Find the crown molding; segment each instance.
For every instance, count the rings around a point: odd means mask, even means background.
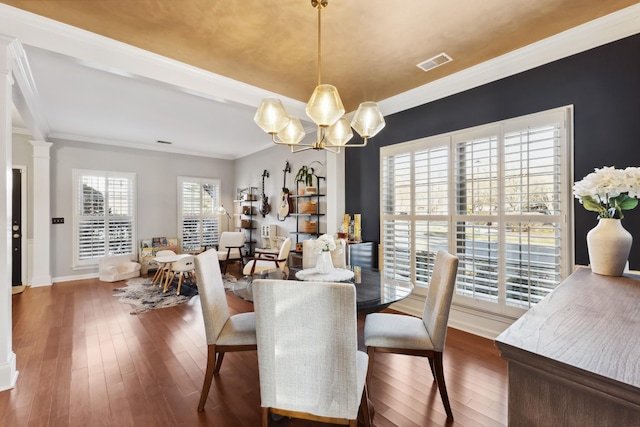
[[[11,59],[11,72],[14,80],[14,84],[17,89],[13,91],[13,102],[16,108],[19,112],[30,133],[38,139],[44,140],[50,129],[47,119],[43,112],[34,78],[25,52],[19,40],[12,37],[0,34],[0,38],[7,41],[12,39],[12,41],[8,46]]]
[[[640,33],[640,3],[597,19],[506,54],[427,84],[386,99],[377,103],[385,116],[412,108],[499,80],[578,53],[636,34]]]

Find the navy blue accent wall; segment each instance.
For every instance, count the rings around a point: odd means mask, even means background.
[[[611,166],[622,168],[629,166],[640,166],[640,34],[630,37],[476,88],[386,117],[387,126],[362,149],[346,150],[346,213],[362,213],[362,236],[365,241],[380,242],[379,188],[380,147],[476,126],[568,105],[574,105],[574,181],[582,178],[596,167]],[[576,264],[588,264],[586,233],[597,224],[596,214],[586,211],[574,198]],[[640,269],[640,206],[634,210],[625,212],[623,225],[634,237],[630,260],[631,269]]]

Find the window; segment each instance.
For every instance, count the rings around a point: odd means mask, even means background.
[[[568,214],[572,199],[570,178],[571,154],[570,133],[567,127],[571,114],[571,108],[562,108],[480,127],[381,148],[381,233],[383,248],[383,267],[385,276],[409,279],[420,289],[428,286],[437,249],[446,249],[460,259],[454,302],[495,313],[517,316],[538,302],[571,272],[571,232]]]
[[[135,205],[136,195],[136,175],[129,173],[83,170],[74,169],[73,173],[75,209],[74,214],[74,267],[83,266],[96,266],[100,258],[109,255],[134,253],[136,237],[136,209]]]
[[[220,180],[212,179],[184,177],[178,177],[179,199],[179,228],[178,232],[182,247],[182,251],[194,251],[206,247],[212,247],[218,245],[219,231],[219,216],[214,209],[220,205]]]

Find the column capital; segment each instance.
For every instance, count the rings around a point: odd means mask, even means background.
[[[29,142],[33,148],[33,158],[49,158],[50,147],[54,144],[49,142],[36,140],[30,140]]]

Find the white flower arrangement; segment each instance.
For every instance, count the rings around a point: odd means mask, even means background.
[[[598,218],[609,218],[620,219],[624,217],[621,211],[635,208],[638,204],[638,198],[640,194],[640,168],[628,166],[625,170],[612,167],[604,167],[593,172],[574,184],[574,195],[588,211],[598,212]]]
[[[337,246],[332,236],[327,234],[323,234],[318,239],[311,241],[313,242],[312,246],[315,254],[320,254],[326,251],[331,251],[336,250]]]

